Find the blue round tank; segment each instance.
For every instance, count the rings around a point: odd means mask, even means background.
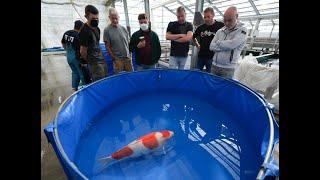
[[[68,98],[61,106],[53,123],[46,128],[46,133],[69,179],[220,179],[255,179],[261,167],[269,162],[274,141],[278,138],[278,128],[267,102],[260,96],[249,88],[233,80],[223,78],[199,71],[159,69],[128,73],[124,73],[106,78],[96,82],[80,90]],[[162,130],[170,130],[174,132],[174,136],[165,144],[163,149],[157,154],[149,154],[134,158],[129,158],[104,167],[99,163],[98,158],[110,155],[143,135]]]

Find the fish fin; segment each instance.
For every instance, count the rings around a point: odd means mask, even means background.
[[[104,166],[108,164],[112,161],[113,161],[113,158],[110,156],[102,158],[101,159],[100,157],[99,162]]]

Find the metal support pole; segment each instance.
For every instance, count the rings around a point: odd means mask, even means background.
[[[204,0],[196,0],[195,8],[195,12],[200,12],[200,14],[203,10]]]
[[[251,34],[251,38],[250,47],[252,50],[253,45],[256,35],[255,34],[258,30],[261,19],[258,19],[255,25],[255,29],[254,30]]]
[[[198,57],[198,49],[194,46],[192,46],[192,53],[191,58],[190,69],[195,69],[196,67],[196,65]],[[196,17],[197,13],[199,16],[199,14],[201,15],[202,10],[203,12],[203,8],[204,0],[196,0],[195,9],[194,20],[198,19]],[[196,23],[194,24],[198,24],[200,23]]]
[[[251,20],[249,20],[249,22],[251,26],[251,30],[249,34],[247,35],[251,37],[251,35],[253,31],[254,26]]]
[[[250,3],[252,8],[253,8],[257,15],[260,15],[260,13],[255,4],[252,0],[249,0],[249,4]]]
[[[269,38],[271,38],[275,24],[271,18],[271,21],[273,25],[270,33]]]
[[[124,9],[126,24],[126,26],[129,33],[130,38],[131,36],[131,31],[129,22],[129,18],[127,4],[127,0],[123,0]]]
[[[149,0],[144,0],[145,12],[147,15],[149,19],[151,19],[150,12],[150,5]]]
[[[279,32],[278,35],[273,46],[273,48],[274,50],[276,54],[278,50],[278,46],[276,50],[275,48],[279,38]]]

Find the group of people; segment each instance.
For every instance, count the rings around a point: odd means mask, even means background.
[[[207,72],[212,73],[223,77],[232,78],[236,64],[241,52],[245,45],[247,30],[242,23],[238,21],[238,15],[236,7],[229,7],[224,14],[224,22],[214,21],[214,12],[213,8],[209,7],[204,10],[204,24],[200,25],[193,34],[193,25],[186,21],[186,13],[185,8],[181,5],[176,12],[177,20],[168,24],[166,35],[166,39],[171,41],[169,64],[169,68],[184,69],[188,56],[190,42],[192,41],[199,50],[198,55],[197,68],[202,71],[205,66]],[[131,38],[127,29],[119,24],[119,15],[115,8],[109,8],[109,15],[110,23],[104,30],[103,35],[103,39],[106,49],[112,60],[115,74],[122,71],[133,72],[132,58],[131,53],[135,52],[135,61],[137,65],[137,70],[150,69],[155,68],[161,56],[161,48],[159,38],[155,32],[151,30],[151,23],[145,13],[139,14],[138,18],[140,26],[139,30],[133,33]],[[83,84],[87,84],[103,78],[107,76],[107,65],[99,45],[100,38],[99,19],[99,12],[96,7],[88,4],[85,8],[85,15],[87,22],[83,23],[79,20],[75,22],[74,29],[65,32],[61,42],[67,53],[68,63],[72,71],[72,89],[77,92],[80,80]]]
[[[205,67],[207,72],[220,76],[232,79],[237,62],[240,57],[241,52],[245,46],[247,37],[247,30],[244,26],[244,24],[238,21],[238,16],[237,7],[231,6],[225,11],[223,22],[221,22],[214,20],[214,16],[215,16],[213,8],[209,7],[204,10],[204,24],[200,25],[193,34],[193,28],[191,23],[185,20],[186,13],[184,7],[179,7],[176,13],[178,21],[170,22],[167,29],[166,38],[167,40],[171,40],[171,46],[169,63],[169,67],[183,69],[187,60],[189,48],[189,41],[192,40],[195,45],[199,50],[198,52],[197,69],[201,70]]]

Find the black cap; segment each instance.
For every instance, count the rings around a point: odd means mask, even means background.
[[[74,29],[78,29],[77,30],[81,29],[81,27],[82,27],[84,23],[80,20],[78,20],[74,22]]]

